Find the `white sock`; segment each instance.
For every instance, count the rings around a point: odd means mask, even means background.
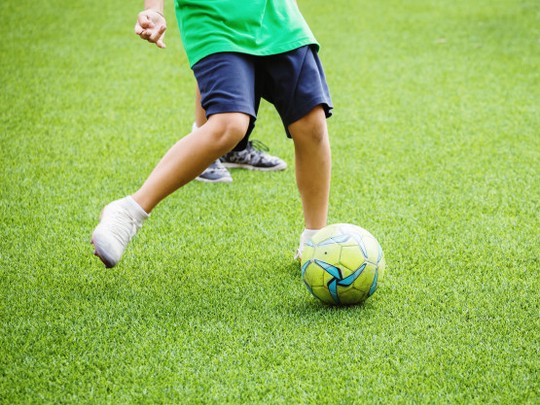
[[[299,249],[300,253],[303,251],[304,244],[320,230],[318,229],[304,229],[303,233],[301,234],[300,239]]]
[[[139,219],[141,222],[149,217],[149,214],[131,197],[133,196],[127,196],[125,199],[126,203],[129,205],[130,209],[137,219]]]

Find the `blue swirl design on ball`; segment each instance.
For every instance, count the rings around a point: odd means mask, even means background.
[[[346,277],[343,277],[341,269],[318,259],[315,259],[314,262],[324,270],[332,276],[332,278],[327,284],[328,289],[330,293],[336,304],[340,304],[341,302],[339,298],[337,289],[339,285],[340,286],[348,287],[361,275],[368,263],[364,263],[350,275]]]

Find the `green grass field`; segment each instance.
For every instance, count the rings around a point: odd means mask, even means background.
[[[3,24],[0,61],[0,403],[309,403],[313,404],[394,403],[540,403],[540,3],[536,0],[418,0],[298,1],[322,47],[321,52],[336,110],[329,122],[333,154],[333,168],[330,222],[350,222],[367,228],[378,238],[386,254],[387,276],[377,293],[360,307],[329,308],[316,301],[302,284],[299,266],[292,258],[303,224],[298,193],[294,182],[293,143],[285,138],[279,118],[269,104],[263,104],[253,138],[262,140],[291,166],[286,172],[265,174],[235,170],[232,185],[189,184],[160,205],[130,246],[119,266],[107,271],[93,254],[89,239],[103,205],[136,190],[166,150],[192,127],[194,81],[179,39],[171,2],[167,3],[168,30],[165,51],[149,45],[133,35],[133,25],[143,2],[6,1],[0,5]]]

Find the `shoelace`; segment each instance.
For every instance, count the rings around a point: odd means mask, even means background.
[[[257,140],[251,140],[253,141],[248,141],[248,145],[247,149],[254,149],[259,151],[268,152],[269,152],[269,147],[261,141]]]
[[[249,142],[245,150],[246,154],[249,156],[249,160],[253,160],[255,164],[265,160],[266,156],[264,152],[268,152],[269,150],[268,146],[262,142],[258,140],[247,141]]]

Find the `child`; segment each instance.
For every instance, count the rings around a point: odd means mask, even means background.
[[[202,105],[208,118],[205,124],[180,140],[166,153],[139,190],[132,195],[108,204],[102,211],[100,222],[92,236],[95,253],[108,268],[118,263],[126,247],[155,206],[167,196],[195,178],[214,161],[232,149],[253,127],[261,97],[274,104],[295,147],[296,180],[301,197],[305,227],[296,256],[300,259],[304,242],[318,230],[326,225],[330,184],[331,158],[326,120],[331,114],[332,106],[323,70],[317,55],[318,44],[293,0],[251,0],[240,4],[234,0],[209,1],[205,0],[175,0],[176,14],[184,47],[201,93]],[[135,32],[142,38],[163,48],[166,23],[163,13],[163,0],[145,0],[145,10],[139,14]]]

